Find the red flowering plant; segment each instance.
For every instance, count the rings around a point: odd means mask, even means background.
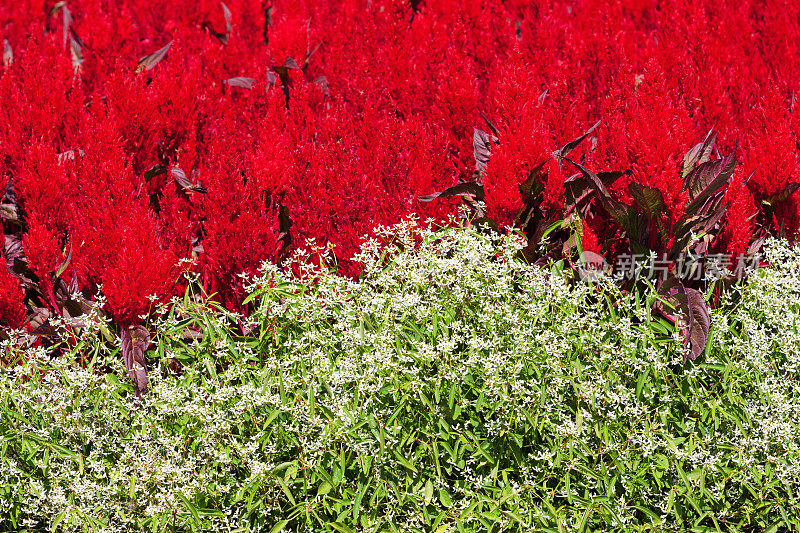
[[[192,269],[207,292],[231,310],[246,312],[241,274],[255,272],[265,260],[278,263],[309,239],[332,247],[340,272],[356,278],[361,268],[351,257],[374,226],[393,224],[411,213],[445,224],[461,198],[474,209],[476,225],[515,226],[529,238],[524,255],[531,261],[573,260],[582,251],[592,251],[612,262],[625,253],[665,254],[672,263],[682,254],[752,254],[765,231],[794,238],[800,227],[798,190],[800,55],[792,44],[800,33],[798,6],[766,2],[698,1],[530,3],[506,0],[362,0],[180,1],[163,4],[87,0],[5,2],[0,8],[0,172],[5,264],[0,320],[7,327],[26,326],[45,335],[49,316],[76,317],[87,310],[98,293],[106,300],[105,313],[117,324],[135,380],[138,353],[146,349],[144,328],[153,306],[182,290],[179,264]],[[672,268],[674,298],[695,300],[699,285]]]
[[[625,253],[631,260],[631,267],[635,267],[635,260],[661,262],[664,272],[656,287],[672,309],[656,304],[663,315],[680,324],[684,335],[687,358],[696,358],[705,346],[710,324],[707,304],[700,290],[701,279],[697,271],[684,269],[686,260],[698,260],[723,250],[726,244],[736,252],[755,253],[763,240],[746,221],[736,220],[726,234],[727,206],[734,203],[737,212],[750,206],[739,182],[738,195],[732,198],[727,189],[737,165],[736,152],[712,158],[717,136],[713,131],[682,157],[678,150],[691,129],[687,114],[663,98],[670,93],[663,84],[663,75],[651,61],[648,68],[656,83],[635,79],[637,93],[616,101],[626,102],[626,106],[611,124],[612,157],[630,165],[632,169],[596,173],[569,157],[571,151],[595,133],[598,123],[581,136],[555,151],[549,159],[529,147],[510,160],[521,162],[532,155],[540,163],[532,169],[511,167],[489,188],[478,182],[460,184],[424,199],[460,194],[473,206],[477,217],[484,216],[480,205],[475,203],[486,195],[487,217],[502,225],[519,225],[528,237],[527,257],[541,262],[548,257],[556,259],[586,250],[603,254],[612,259]],[[487,124],[498,136],[475,131],[476,178],[481,179],[484,168],[504,168],[510,166],[499,149],[491,154],[493,141],[502,146],[497,129],[487,119]],[[677,131],[684,136],[660,138],[649,129],[655,121],[657,131]],[[575,167],[579,173],[564,179],[561,161]],[[581,220],[580,228],[569,235],[575,215]],[[659,125],[658,116],[669,122]]]

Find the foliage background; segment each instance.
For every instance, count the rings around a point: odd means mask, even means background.
[[[701,359],[684,366],[680,337],[670,322],[650,315],[655,291],[623,295],[607,277],[595,283],[570,283],[570,273],[525,266],[512,258],[523,244],[518,238],[494,244],[466,229],[435,233],[405,225],[385,233],[400,236],[395,245],[368,244],[361,257],[368,275],[360,284],[304,261],[302,277],[289,279],[270,265],[249,287],[258,303],[251,335],[237,335],[224,308],[212,309],[188,296],[160,309],[153,329],[159,332],[149,394],[136,400],[116,352],[98,352],[87,370],[35,350],[24,364],[2,370],[0,496],[9,510],[0,523],[6,529],[38,530],[157,531],[563,531],[777,531],[798,528],[800,518],[800,391],[798,387],[799,254],[776,240],[768,248],[772,264],[729,294],[739,302],[713,314],[712,338]],[[185,364],[176,374],[174,360]]]

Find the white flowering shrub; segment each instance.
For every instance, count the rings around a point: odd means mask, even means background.
[[[358,283],[332,274],[297,255],[295,276],[267,265],[259,278],[249,280],[254,313],[245,319],[189,296],[162,309],[151,328],[158,343],[150,350],[150,390],[138,401],[114,350],[97,350],[88,369],[31,349],[22,364],[0,369],[0,531],[429,531],[786,530],[800,528],[800,253],[775,240],[768,245],[770,266],[727,293],[726,310],[713,311],[711,342],[698,360],[684,366],[680,336],[668,322],[651,314],[655,293],[622,294],[608,278],[585,284],[557,271],[526,266],[514,259],[523,242],[513,237],[493,241],[464,228],[433,232],[408,223],[381,231],[362,250],[363,278]]]

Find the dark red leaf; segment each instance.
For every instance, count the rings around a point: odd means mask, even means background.
[[[496,142],[500,139],[496,137],[473,127],[473,152],[477,171],[483,174],[490,159],[492,142]]]
[[[483,187],[473,182],[463,182],[449,188],[444,191],[434,193],[424,196],[419,196],[418,200],[425,202],[429,202],[437,198],[443,197],[460,196],[469,196],[481,201],[485,198],[485,193]]]
[[[137,71],[146,70],[150,70],[158,64],[165,56],[169,50],[173,42],[171,41],[165,45],[165,46],[153,53],[142,57],[139,61]]]
[[[708,161],[696,167],[685,177],[683,187],[688,192],[689,204],[687,208],[687,213],[694,214],[703,204],[708,197],[722,187],[729,183],[737,164],[736,149],[727,156],[713,161]]]
[[[554,157],[560,160],[565,157],[573,150],[584,140],[594,132],[598,128],[602,121],[598,121],[582,135],[565,144],[565,145],[553,152]]]
[[[500,133],[498,129],[490,120],[484,113],[484,112],[479,110],[479,112],[482,118],[487,125],[488,127],[495,137],[500,138]]]
[[[256,79],[247,77],[236,77],[225,80],[225,83],[233,87],[238,87],[246,89],[251,89],[257,81]]]
[[[699,143],[689,150],[684,157],[682,172],[682,177],[684,178],[699,164],[706,163],[709,159],[715,143],[717,135],[712,128],[708,133],[703,141]]]
[[[3,64],[6,68],[12,64],[14,56],[12,47],[7,39],[3,39]]]
[[[121,333],[122,349],[125,367],[129,377],[133,382],[137,397],[140,397],[146,391],[148,384],[148,376],[146,364],[145,354],[150,342],[150,333],[142,326],[137,326],[127,329],[123,329]]]

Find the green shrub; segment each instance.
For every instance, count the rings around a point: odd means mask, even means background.
[[[138,401],[115,350],[95,350],[89,369],[30,350],[27,362],[0,370],[0,498],[4,509],[0,529],[75,531],[430,531],[785,530],[800,527],[800,334],[800,254],[775,240],[767,246],[772,265],[728,293],[727,311],[714,310],[709,344],[699,359],[684,366],[681,339],[669,322],[651,315],[655,293],[624,294],[608,279],[584,284],[557,270],[528,267],[513,259],[523,243],[517,236],[494,242],[465,229],[430,232],[406,223],[365,244],[360,259],[366,271],[360,283],[331,274],[296,255],[297,275],[290,277],[269,266],[258,279],[249,280],[255,314],[246,320],[188,296],[162,311],[154,324],[149,392]]]

